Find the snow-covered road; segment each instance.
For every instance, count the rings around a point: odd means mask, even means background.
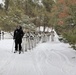
[[[11,39],[7,39],[5,40],[1,40],[0,43],[0,75],[76,75],[76,51],[74,51],[74,50],[70,48],[69,44],[65,44],[60,42],[57,40],[56,40],[53,42],[50,41],[46,43],[40,43],[32,50],[28,50],[27,52],[19,54],[19,53],[14,54],[12,51],[13,40]],[[55,39],[57,39],[56,37]]]

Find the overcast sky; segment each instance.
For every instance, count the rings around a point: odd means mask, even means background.
[[[0,3],[2,3],[2,0],[0,0]]]
[[[6,0],[0,0],[0,4],[1,2],[4,6],[4,1]]]

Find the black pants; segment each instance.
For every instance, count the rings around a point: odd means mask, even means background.
[[[15,42],[15,51],[20,51],[21,51],[22,47],[21,48],[21,43]],[[20,50],[18,50],[18,49],[19,49]]]

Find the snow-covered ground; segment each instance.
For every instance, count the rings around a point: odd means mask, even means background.
[[[14,54],[12,51],[13,41],[12,39],[8,39],[2,40],[0,42],[0,75],[76,75],[76,51],[74,51],[74,50],[70,48],[69,44],[62,43],[58,41],[58,37],[59,36],[55,35],[55,41],[53,42],[50,41],[45,43],[41,43],[37,44],[37,46],[32,50],[28,50],[27,52],[19,54],[19,53]]]

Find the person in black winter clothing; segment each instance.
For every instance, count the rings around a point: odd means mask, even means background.
[[[24,33],[21,26],[19,26],[15,29],[14,34],[13,40],[14,38],[15,40],[15,52],[14,52],[15,54],[18,50],[19,49],[19,55],[21,52],[22,46],[21,48],[22,39],[24,35]],[[18,48],[18,47],[19,47],[20,48]]]

